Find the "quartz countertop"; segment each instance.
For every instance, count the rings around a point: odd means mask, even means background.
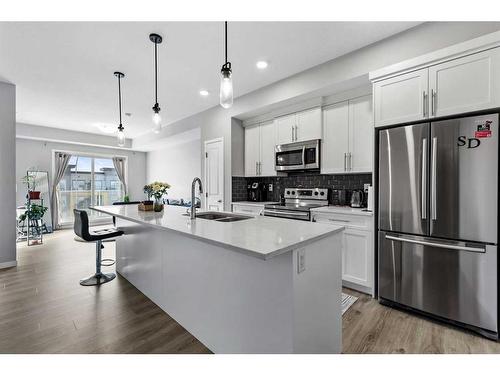
[[[232,205],[236,204],[239,205],[258,206],[263,206],[267,204],[277,204],[280,202],[272,201],[265,201],[261,202],[249,201],[236,201],[232,202]]]
[[[265,260],[287,252],[342,231],[344,226],[324,224],[261,216],[251,217],[247,220],[232,222],[220,222],[198,218],[192,221],[186,214],[186,207],[166,206],[162,212],[158,213],[151,211],[139,211],[137,205],[119,205],[117,206],[96,206],[91,208],[97,211],[137,223],[153,227],[161,230],[178,232],[192,238]]]
[[[315,212],[328,213],[335,214],[333,213],[342,214],[356,215],[369,216],[373,216],[373,212],[371,211],[365,211],[365,208],[354,208],[347,206],[335,206],[332,205],[328,206],[324,206],[316,208],[311,209],[311,211]]]

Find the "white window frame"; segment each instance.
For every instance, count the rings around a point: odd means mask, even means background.
[[[125,182],[128,187],[128,181],[129,172],[128,167],[128,156],[124,155],[101,153],[86,152],[69,150],[55,149],[51,149],[52,163],[52,179],[55,172],[55,161],[56,153],[65,153],[73,155],[71,156],[76,156],[91,157],[92,159],[91,178],[94,182],[94,158],[108,158],[119,157],[125,159]],[[95,224],[99,225],[112,223],[112,217],[110,216],[92,220],[91,224]],[[61,226],[62,229],[73,227],[73,223],[62,223]],[[95,187],[93,183],[91,185],[91,196],[94,197],[94,191]]]

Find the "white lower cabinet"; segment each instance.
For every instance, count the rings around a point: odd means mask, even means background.
[[[344,286],[369,294],[373,294],[374,257],[373,238],[373,217],[366,215],[355,215],[318,212],[313,212],[311,221],[328,224],[341,225],[345,227],[343,234],[342,249],[342,278]]]

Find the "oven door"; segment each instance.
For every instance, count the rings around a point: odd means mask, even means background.
[[[277,209],[266,209],[265,207],[264,212],[264,216],[269,216],[282,218],[286,218],[298,220],[310,221],[310,214],[309,212],[301,211],[283,210]]]

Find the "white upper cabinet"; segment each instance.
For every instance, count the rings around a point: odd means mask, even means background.
[[[245,130],[245,176],[250,177],[257,176],[260,158],[260,125],[253,125],[255,126],[246,127]]]
[[[277,136],[277,144],[282,145],[280,144],[285,144],[294,142],[295,137],[296,123],[296,114],[294,114],[278,117],[275,119],[275,123]]]
[[[429,67],[430,105],[431,109],[430,113],[432,117],[445,116],[493,108],[500,107],[500,47],[460,58]]]
[[[372,95],[357,98],[349,101],[349,167],[351,172],[372,172],[374,136],[374,131],[372,111]]]
[[[374,101],[374,121],[376,127],[416,121],[454,115],[500,107],[500,47],[491,49],[442,62],[414,71],[378,81],[373,83]]]
[[[269,121],[260,124],[249,126],[245,128],[245,148],[244,152],[245,158],[245,177],[266,176],[272,176],[276,175],[274,164],[275,138],[275,130],[273,121]]]
[[[265,176],[272,176],[276,175],[275,166],[275,129],[273,120],[260,124],[260,171],[260,175]]]
[[[277,144],[285,144],[318,139],[322,139],[322,122],[321,107],[315,108],[288,115],[275,118]]]
[[[404,74],[374,83],[373,87],[375,100],[374,103],[374,112],[375,126],[384,126],[394,124],[416,121],[424,119],[428,117],[428,107],[427,103],[428,93],[428,68]]]
[[[362,97],[342,102],[326,107],[323,111],[323,139],[321,149],[322,156],[321,161],[321,173],[349,173],[372,172],[374,134],[372,108],[372,95],[367,95]]]
[[[322,112],[320,107],[315,108],[297,113],[297,125],[295,133],[295,141],[299,142],[313,140],[322,139]]]
[[[337,103],[328,107],[323,110],[323,140],[321,146],[321,173],[342,173],[346,171],[347,153],[348,155],[349,123],[349,110],[348,101]]]

